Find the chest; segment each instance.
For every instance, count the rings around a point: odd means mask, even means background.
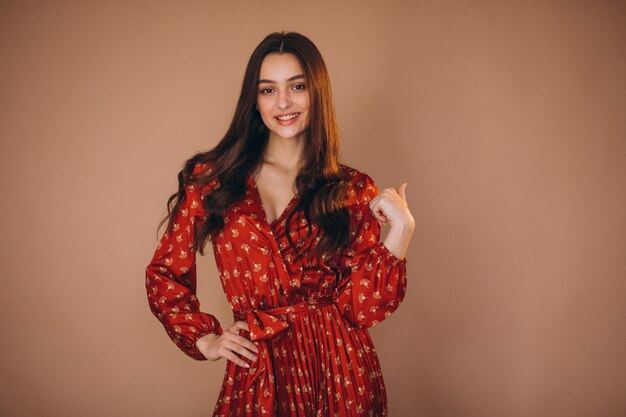
[[[294,182],[296,176],[290,175],[279,175],[266,172],[262,172],[256,176],[251,176],[251,181],[256,193],[267,222],[271,224],[281,217],[296,198],[297,192]]]

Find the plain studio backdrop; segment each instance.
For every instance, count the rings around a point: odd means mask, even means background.
[[[391,416],[460,417],[614,417],[626,415],[626,48],[626,8],[624,2],[525,2],[313,1],[309,2],[3,1],[0,6],[1,262],[2,292],[0,416],[25,416],[211,416],[226,362],[194,361],[178,350],[149,310],[144,285],[144,270],[157,246],[157,228],[183,162],[195,152],[213,147],[224,133],[233,113],[247,59],[258,42],[271,31],[294,30],[309,36],[319,47],[329,68],[342,137],[341,161],[369,173],[381,190],[408,181],[407,200],[417,224],[408,255],[408,294],[395,314],[371,330],[384,372]],[[198,258],[200,307],[228,325],[232,319],[210,252]]]

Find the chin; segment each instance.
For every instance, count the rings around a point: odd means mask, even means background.
[[[296,139],[302,136],[304,132],[294,133],[296,134],[281,134],[277,132],[271,132],[276,136],[285,139],[289,140],[294,139]]]
[[[299,137],[306,133],[306,129],[290,130],[275,129],[271,129],[271,133],[276,136],[287,139],[291,139]]]

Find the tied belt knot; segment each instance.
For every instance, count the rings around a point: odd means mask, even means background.
[[[233,311],[235,320],[245,320],[249,328],[249,336],[251,341],[268,341],[276,337],[287,329],[290,326],[283,315],[304,313],[333,304],[333,298],[329,296],[310,300],[293,305],[275,307],[265,310],[262,309]],[[264,386],[269,387],[275,380],[273,365],[269,348],[268,343],[258,343],[257,346],[259,351],[257,360],[252,363],[246,377],[245,390],[247,390],[254,386],[260,387]],[[272,410],[275,406],[275,395],[270,394],[269,400]]]
[[[285,319],[278,316],[289,314],[296,314],[311,311],[334,303],[331,296],[308,300],[294,305],[279,306],[268,309],[241,310],[233,311],[235,320],[245,320],[249,328],[249,336],[251,341],[269,340],[275,337],[287,329],[289,325]]]

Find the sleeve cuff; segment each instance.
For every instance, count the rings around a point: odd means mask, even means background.
[[[191,331],[189,327],[184,328],[183,332],[176,333],[173,337],[175,344],[186,354],[192,358],[198,360],[207,360],[203,353],[197,347],[196,342],[202,337],[208,334],[212,333],[220,335],[224,332],[217,318],[209,314],[203,313],[202,318],[202,325],[195,324],[191,326],[195,327],[195,331]]]
[[[222,335],[223,331],[220,325],[215,329],[207,329],[197,333],[191,338],[190,342],[190,346],[188,346],[189,351],[188,352],[191,357],[197,360],[207,360],[203,353],[198,349],[196,342],[205,335],[215,333],[213,334]]]
[[[394,267],[399,266],[406,266],[407,261],[406,257],[402,259],[397,257],[386,247],[382,241],[379,241],[376,245],[373,250],[376,255],[380,256],[392,266]]]

